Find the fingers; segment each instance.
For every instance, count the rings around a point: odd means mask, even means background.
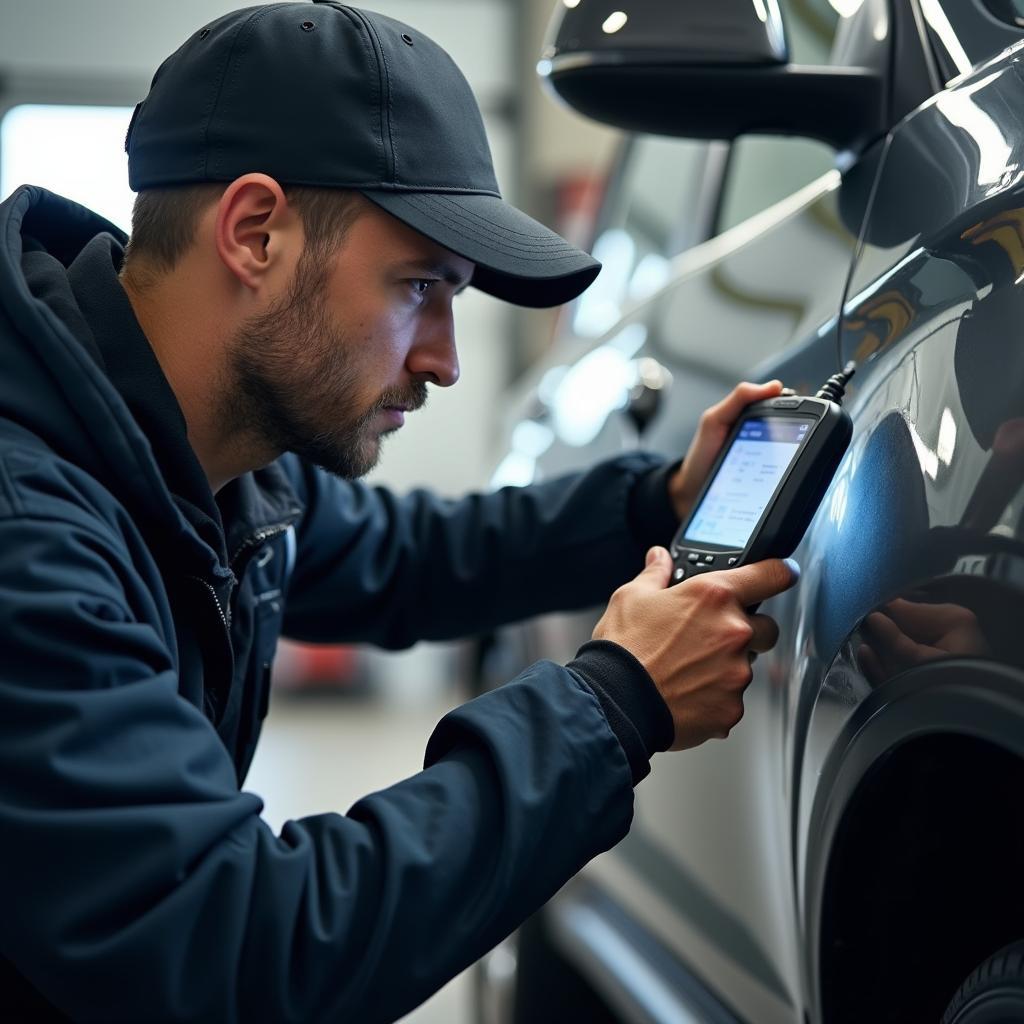
[[[777,624],[773,619],[765,615],[757,614],[750,617],[750,623],[753,629],[753,635],[749,644],[750,651],[756,653],[764,653],[775,647],[779,637],[779,629]]]
[[[769,559],[720,572],[707,574],[704,578],[719,577],[726,582],[744,607],[756,605],[792,587],[798,581],[800,573],[799,567],[794,560]]]
[[[746,381],[739,384],[721,401],[707,410],[706,416],[711,420],[721,424],[732,425],[747,405],[768,398],[774,397],[781,393],[783,385],[780,380],[773,380],[764,384],[754,384]]]
[[[655,589],[665,589],[668,585],[673,566],[671,556],[665,547],[656,546],[648,550],[645,562],[645,567],[635,579],[634,583],[646,588]]]

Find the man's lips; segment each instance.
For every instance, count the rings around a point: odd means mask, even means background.
[[[419,410],[426,402],[427,397],[425,388],[410,397],[403,396],[404,400],[390,401],[380,407],[379,414],[391,422],[396,428],[404,425],[405,414]]]
[[[396,426],[401,426],[404,424],[405,412],[410,411],[408,407],[402,406],[389,406],[382,409],[379,413]]]

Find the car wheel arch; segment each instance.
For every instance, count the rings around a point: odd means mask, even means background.
[[[1006,934],[1008,941],[1016,936],[1024,903],[1024,881],[1012,871],[1024,850],[1024,829],[1011,814],[998,813],[1024,789],[1024,672],[996,663],[959,659],[911,670],[870,694],[845,725],[823,766],[809,822],[804,891],[805,970],[813,1020],[833,1024],[864,1020],[939,1019],[960,977]],[[939,1009],[929,1017],[919,1016],[922,998]]]

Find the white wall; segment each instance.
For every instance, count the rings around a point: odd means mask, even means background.
[[[0,0],[0,68],[5,73],[53,73],[62,76],[137,77],[147,84],[158,64],[200,26],[226,12],[247,5],[228,0]],[[508,41],[510,8],[503,0],[373,0],[365,6],[423,29],[450,52],[465,73],[485,105],[508,88],[513,76],[513,56]]]
[[[13,102],[108,102],[132,104],[143,97],[157,65],[201,25],[242,4],[226,0],[0,0],[0,113]],[[417,415],[386,445],[384,458],[374,477],[399,489],[426,484],[451,495],[481,484],[487,478],[493,456],[492,412],[505,385],[511,334],[509,313],[504,305],[478,293],[466,293],[456,308],[464,376],[457,388],[434,392],[427,408]],[[509,198],[514,176],[514,142],[509,121],[499,113],[515,88],[516,67],[513,28],[514,5],[502,0],[372,0],[367,6],[422,29],[448,50],[466,74],[485,112],[499,181]]]

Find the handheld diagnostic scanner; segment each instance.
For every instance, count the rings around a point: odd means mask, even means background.
[[[730,568],[767,558],[786,558],[797,547],[829,486],[852,435],[852,422],[840,403],[856,365],[849,363],[841,373],[833,375],[815,396],[784,395],[749,405],[732,429],[688,518],[676,533],[670,548],[674,563],[673,584],[703,572]]]

